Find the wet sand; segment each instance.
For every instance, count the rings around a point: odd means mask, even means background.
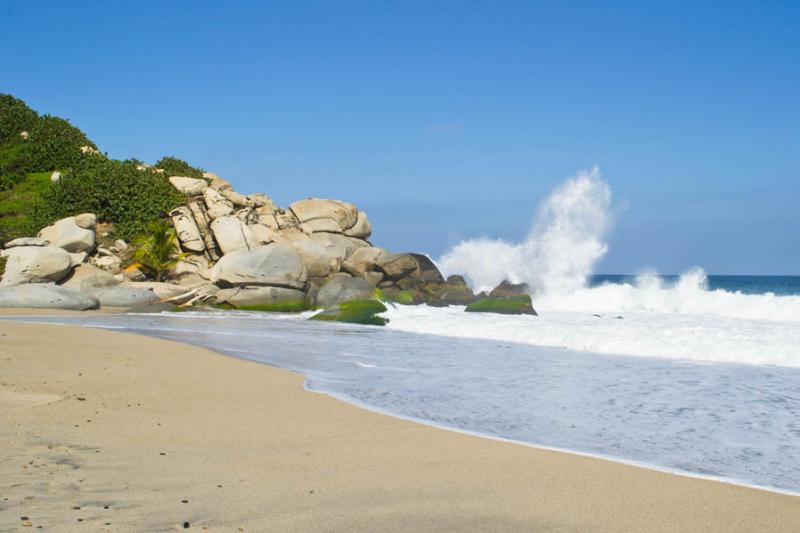
[[[673,475],[602,460],[473,437],[373,413],[304,389],[302,376],[181,344],[128,334],[66,326],[1,322],[0,327],[0,531],[40,529],[54,531],[170,531],[188,529],[225,531],[796,531],[800,526],[800,498],[721,483]]]

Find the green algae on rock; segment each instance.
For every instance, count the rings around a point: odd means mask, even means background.
[[[537,315],[532,305],[532,301],[530,296],[528,294],[507,298],[489,298],[478,301],[467,306],[465,312],[481,312],[507,314],[520,314]]]
[[[388,311],[386,306],[379,301],[372,299],[362,299],[344,302],[314,315],[309,319],[313,320],[334,321],[361,324],[384,326],[388,323],[388,319],[378,316],[378,314]]]

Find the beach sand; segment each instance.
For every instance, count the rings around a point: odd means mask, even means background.
[[[50,531],[171,531],[183,529],[221,531],[695,531],[799,531],[800,498],[653,471],[602,460],[474,437],[373,413],[304,389],[302,376],[177,343],[97,329],[4,322],[0,322],[0,532],[41,528]]]

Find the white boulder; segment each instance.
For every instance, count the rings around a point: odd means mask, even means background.
[[[252,285],[269,285],[303,289],[307,280],[307,272],[302,258],[296,250],[287,244],[273,243],[255,247],[250,250],[239,250],[223,256],[210,271],[210,281],[221,286]]]
[[[312,220],[323,219],[329,219],[335,222],[339,229],[336,231],[343,231],[351,228],[356,224],[358,216],[358,210],[351,204],[335,200],[309,198],[292,203],[289,208],[301,224]]]
[[[211,187],[209,187],[203,190],[203,196],[206,206],[209,218],[214,219],[224,216],[232,215],[234,211],[234,204],[226,198],[217,190]]]
[[[51,284],[35,284],[31,285],[22,285],[11,287],[0,287],[0,308],[40,308],[57,309],[80,310],[95,309],[99,307],[99,301],[95,297],[73,289],[66,288]]]
[[[33,283],[45,283],[61,281],[72,269],[72,259],[69,253],[59,247],[47,245],[49,246],[24,246],[3,250],[0,254],[7,258],[5,269],[0,285],[15,285]]]
[[[188,196],[197,196],[202,194],[204,189],[208,186],[208,182],[203,179],[194,178],[182,176],[172,176],[168,178],[171,184],[180,192]]]
[[[229,215],[217,218],[211,222],[211,229],[218,245],[224,255],[240,250],[249,250],[255,243],[255,238],[247,225],[242,222],[238,217]]]
[[[44,228],[39,232],[38,237],[48,241],[54,246],[60,247],[69,252],[89,252],[93,251],[96,241],[95,231],[92,229],[87,229],[80,226],[76,223],[77,217],[67,217],[56,222],[52,225]]]
[[[188,251],[193,252],[203,252],[205,249],[205,244],[192,212],[188,206],[180,206],[169,213],[171,217],[178,238],[183,248]]]

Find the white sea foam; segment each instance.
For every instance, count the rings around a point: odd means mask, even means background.
[[[697,267],[670,284],[655,273],[644,273],[631,283],[611,283],[590,287],[587,282],[597,262],[608,250],[605,238],[613,222],[610,188],[596,168],[578,174],[558,188],[543,203],[527,239],[519,244],[485,238],[463,241],[437,261],[445,273],[463,273],[475,290],[486,290],[505,280],[529,283],[540,318],[468,315],[460,309],[439,310],[430,308],[398,309],[390,312],[392,328],[423,333],[509,341],[595,352],[677,358],[707,361],[800,366],[800,296],[780,296],[770,293],[754,294],[708,289],[706,273]]]
[[[525,282],[537,293],[568,293],[584,286],[597,261],[603,257],[609,248],[603,240],[612,224],[611,189],[602,179],[599,171],[596,167],[588,171],[581,172],[554,191],[541,206],[530,234],[524,242],[514,243],[486,238],[464,241],[442,257],[438,263],[444,272],[464,274],[477,290],[491,289],[505,279],[518,283]]]

